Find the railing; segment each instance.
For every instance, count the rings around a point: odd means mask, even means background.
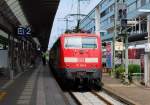
[[[139,83],[144,82],[144,73],[132,73],[132,78],[133,82],[137,83],[138,82]]]

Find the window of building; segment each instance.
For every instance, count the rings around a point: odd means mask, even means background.
[[[113,3],[110,7],[110,12],[113,11],[114,11],[114,5]]]
[[[117,0],[118,3],[122,3],[123,1],[123,3],[127,1],[128,0]]]
[[[103,1],[103,3],[101,4],[101,8],[103,8],[108,5],[108,3],[112,1],[113,0],[107,0]]]
[[[104,8],[105,4],[105,0],[101,5],[101,8]]]
[[[104,17],[106,14],[104,10],[101,14],[101,17]]]
[[[115,16],[113,14],[110,18],[110,23],[114,22],[114,20]]]
[[[103,17],[109,13],[109,8],[106,9],[106,10],[101,13],[101,17]]]
[[[114,29],[108,29],[107,32],[108,34],[112,34],[114,31]]]
[[[134,11],[136,8],[136,2],[132,3],[132,4],[128,6],[128,12]]]
[[[108,18],[106,19],[100,23],[102,24],[100,25],[104,26],[108,25],[109,21],[108,23]]]
[[[144,6],[146,4],[146,0],[141,0],[141,6]]]
[[[108,7],[105,11],[106,15],[109,13],[109,9]]]
[[[141,7],[141,0],[137,0],[137,8]]]
[[[124,3],[127,3],[127,0],[124,0]]]

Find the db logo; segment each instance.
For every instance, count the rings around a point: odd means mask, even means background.
[[[79,57],[78,62],[85,62],[85,59],[84,58],[80,58]]]

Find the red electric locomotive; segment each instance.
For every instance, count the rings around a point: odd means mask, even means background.
[[[76,83],[77,81],[81,83],[81,81],[87,81],[90,83],[99,84],[100,87],[102,75],[102,56],[101,41],[100,36],[94,34],[82,33],[72,33],[70,34],[65,34],[61,35],[50,51],[50,64],[53,69],[57,75],[59,77],[64,80],[68,82],[68,80],[72,80]]]

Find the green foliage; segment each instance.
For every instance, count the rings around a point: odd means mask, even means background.
[[[120,66],[115,69],[115,74],[116,78],[119,78],[121,76],[122,78],[122,76],[125,71],[125,69],[123,65]]]
[[[119,73],[120,74],[125,72],[125,69],[123,65],[119,66],[118,69],[117,67],[115,71]]]
[[[140,73],[140,65],[136,64],[130,64],[129,63],[128,68],[129,73]],[[125,67],[122,65],[118,67],[115,69],[115,72],[118,72],[120,75],[120,73],[124,73],[125,71]]]
[[[130,74],[135,73],[140,73],[140,65],[136,64],[129,64],[128,69]]]
[[[129,64],[128,67],[129,78],[132,79],[132,74],[135,73],[140,73],[140,65],[134,64]],[[115,69],[115,74],[116,78],[120,78],[121,77],[122,78],[125,72],[125,67],[122,65],[118,67]]]

